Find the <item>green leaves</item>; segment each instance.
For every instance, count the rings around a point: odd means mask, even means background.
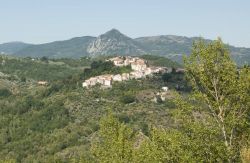
[[[204,128],[213,126],[211,129],[216,129],[214,134],[219,134],[221,138],[219,141],[224,142],[228,154],[227,160],[231,161],[237,158],[239,154],[238,152],[240,137],[244,132],[244,128],[246,127],[246,116],[249,112],[249,84],[245,84],[250,82],[248,68],[237,69],[236,65],[230,58],[228,50],[224,46],[223,42],[219,39],[215,41],[207,44],[202,40],[194,44],[191,56],[185,59],[186,76],[195,90],[192,97],[196,101],[200,103],[200,112],[204,118]],[[194,107],[193,112],[198,112]],[[184,112],[186,109],[182,109]]]
[[[111,114],[109,115],[103,118],[100,123],[100,129],[98,133],[92,140],[92,152],[96,161],[103,163],[108,162],[121,163],[130,162],[137,163],[146,162],[144,163],[153,162],[199,162],[204,161],[205,153],[210,150],[209,146],[204,149],[200,149],[207,145],[202,146],[203,141],[197,144],[197,141],[192,141],[193,138],[189,136],[184,132],[174,129],[162,129],[152,128],[148,137],[139,131],[135,132],[125,124],[121,123]]]
[[[100,130],[98,134],[97,140],[92,143],[92,151],[95,157],[98,161],[98,162],[109,163],[111,162],[116,163],[123,163],[131,162],[132,158],[133,142],[133,131],[125,125],[121,123],[111,114],[110,113],[107,117],[102,119],[100,123]]]

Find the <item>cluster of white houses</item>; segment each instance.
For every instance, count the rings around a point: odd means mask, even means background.
[[[147,62],[146,60],[137,57],[133,57],[128,56],[124,57],[118,57],[112,58],[106,61],[110,61],[113,62],[115,66],[126,66],[130,65],[133,71],[129,73],[118,74],[114,75],[109,74],[92,77],[84,81],[82,84],[83,87],[90,87],[99,84],[105,87],[110,87],[112,86],[112,82],[119,81],[117,82],[133,79],[138,79],[143,78],[150,75],[157,73],[170,73],[172,72],[172,68],[162,67],[148,67]]]

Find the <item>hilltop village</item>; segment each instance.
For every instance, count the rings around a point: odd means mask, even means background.
[[[132,72],[128,73],[116,74],[108,74],[92,77],[86,80],[82,83],[82,86],[88,88],[95,85],[99,84],[103,87],[108,87],[106,88],[112,87],[112,83],[117,81],[118,82],[124,81],[132,79],[136,79],[145,78],[146,76],[150,76],[154,74],[161,73],[170,73],[172,72],[172,68],[166,67],[160,67],[148,66],[147,61],[138,57],[124,56],[119,56],[117,57],[111,58],[106,60],[108,63],[108,61],[112,62],[115,66],[119,67],[124,66],[131,66]],[[176,69],[176,71],[183,71],[183,69]]]

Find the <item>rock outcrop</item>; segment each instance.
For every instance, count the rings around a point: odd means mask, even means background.
[[[112,29],[112,30],[105,33],[106,34],[101,35],[98,37],[88,46],[87,51],[88,52],[90,56],[105,55],[113,55],[117,54],[130,55],[136,55],[145,54],[147,53],[143,50],[142,49],[138,43],[132,39],[124,35],[117,30],[116,29]]]

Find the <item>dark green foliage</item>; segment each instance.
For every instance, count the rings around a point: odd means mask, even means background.
[[[165,73],[161,75],[162,79],[166,84],[170,88],[174,88],[179,91],[190,92],[191,90],[191,88],[188,83],[185,77],[184,73],[176,72],[175,68],[174,67],[171,73]]]
[[[179,65],[178,63],[171,60],[165,57],[160,56],[148,55],[144,55],[140,56],[140,57],[148,61],[148,64],[152,66],[156,66],[171,67],[182,67],[180,63]]]
[[[99,61],[95,61],[92,63],[91,64],[90,68],[93,69],[98,69],[100,71],[105,71],[110,70],[113,66],[112,62],[107,62]]]
[[[70,118],[68,110],[63,107],[63,104],[57,103],[52,105],[51,105],[45,109],[41,110],[39,114],[35,114],[31,119],[30,124],[30,129],[34,131],[45,132],[49,132],[55,129],[61,128],[66,126],[69,122],[70,124]]]
[[[82,57],[79,59],[66,58],[50,59],[55,62],[60,62],[64,63],[69,66],[72,67],[84,67],[82,68],[87,67],[89,67],[91,63],[96,59],[94,58],[86,57]]]
[[[41,57],[40,61],[41,60],[43,62],[48,63],[48,57],[45,56]]]
[[[163,81],[168,82],[170,82],[171,81],[173,77],[172,73],[164,73],[162,76]]]
[[[90,66],[90,68],[85,69],[83,74],[81,75],[83,79],[87,79],[91,77],[106,74],[116,74],[127,73],[131,71],[131,67],[129,66],[121,67],[117,67],[111,62],[107,62],[99,60],[100,61],[93,61]]]
[[[125,96],[121,97],[120,101],[125,104],[127,104],[135,102],[136,99],[135,96],[131,95],[127,94],[129,95],[123,95]]]
[[[24,77],[22,77],[20,78],[21,82],[26,82],[26,78]]]
[[[61,91],[59,90],[63,88],[63,84],[59,82],[56,83],[54,83],[45,90],[42,94],[43,97],[51,96],[50,95],[59,91]]]
[[[0,89],[0,97],[7,97],[11,95],[12,93],[6,88],[2,88],[4,89]]]

